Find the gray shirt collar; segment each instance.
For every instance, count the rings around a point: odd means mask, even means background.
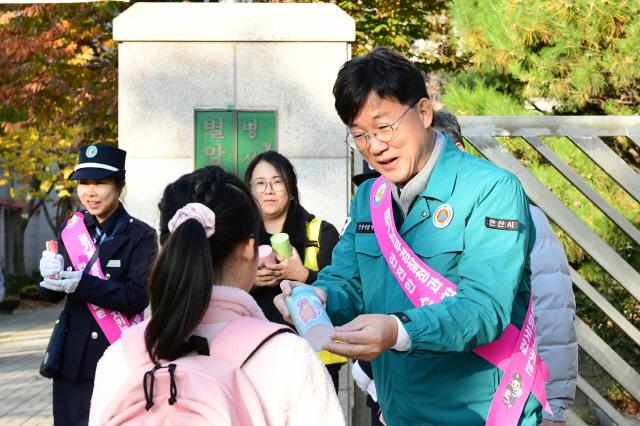
[[[446,143],[446,139],[442,133],[436,132],[436,138],[432,152],[425,166],[421,169],[417,175],[408,181],[400,192],[396,184],[392,184],[392,192],[393,198],[401,208],[405,217],[407,216],[410,207],[415,199],[425,188],[431,173]]]

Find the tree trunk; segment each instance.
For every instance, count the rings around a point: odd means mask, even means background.
[[[24,237],[28,221],[22,217],[23,210],[6,209],[7,215],[6,217],[7,221],[7,235],[8,249],[6,253],[8,259],[6,263],[8,270],[7,272],[13,274],[25,274],[24,251]]]

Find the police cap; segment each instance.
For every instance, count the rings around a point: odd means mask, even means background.
[[[69,177],[70,180],[96,180],[105,179],[109,177],[124,177],[125,173],[125,165],[126,151],[117,148],[109,145],[98,144],[96,145],[90,145],[81,147],[79,151],[79,160],[73,172]]]

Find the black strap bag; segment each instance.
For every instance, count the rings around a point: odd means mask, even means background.
[[[61,313],[55,324],[45,353],[38,372],[45,378],[54,378],[59,374],[62,367],[63,354],[65,344],[68,325],[68,313],[65,308]]]

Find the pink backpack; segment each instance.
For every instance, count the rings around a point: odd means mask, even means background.
[[[261,345],[274,335],[292,330],[286,326],[247,317],[240,317],[223,328],[209,345],[210,356],[193,354],[154,366],[147,353],[144,343],[144,326],[133,327],[123,332],[121,344],[131,372],[129,378],[107,407],[100,422],[101,425],[153,426],[176,425],[202,426],[207,425],[267,425],[259,396],[241,367]]]

